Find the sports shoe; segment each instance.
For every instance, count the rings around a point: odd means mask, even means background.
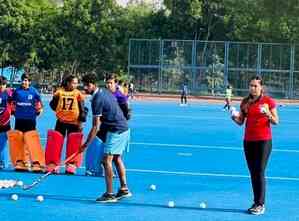
[[[1,170],[5,168],[5,164],[4,161],[0,161],[0,170]]]
[[[104,193],[102,196],[96,199],[96,202],[103,203],[110,203],[117,202],[117,198],[116,198],[115,194],[111,193]]]
[[[28,171],[29,169],[25,164],[23,161],[19,160],[16,162],[15,169],[17,171]]]
[[[32,164],[31,171],[35,173],[40,173],[44,172],[42,167],[39,162],[33,162]]]
[[[260,204],[253,204],[252,207],[249,208],[248,211],[250,214],[256,215],[260,215],[264,214],[265,210],[265,206]]]
[[[66,172],[65,170],[66,174],[73,175],[77,172],[76,171],[77,167],[73,164],[67,164],[66,167]]]
[[[128,198],[132,196],[132,193],[127,189],[119,189],[116,195],[116,197],[117,199]]]

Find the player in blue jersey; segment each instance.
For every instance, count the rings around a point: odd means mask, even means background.
[[[22,85],[14,91],[13,95],[13,99],[15,107],[14,113],[15,119],[15,129],[20,131],[25,132],[36,129],[36,118],[40,113],[40,108],[36,108],[36,106],[41,106],[41,98],[38,92],[34,87],[30,86],[30,79],[28,74],[23,74],[21,80],[22,78]]]
[[[11,127],[10,124],[11,107],[12,95],[12,91],[10,88],[6,88],[7,83],[7,79],[3,76],[0,76],[0,169],[6,168],[5,167],[5,163],[7,152],[5,146],[6,148],[7,138],[7,131],[9,131]]]
[[[108,131],[108,128],[104,125],[106,124],[101,124],[101,126],[96,138],[95,139],[87,149],[85,157],[86,175],[93,176],[103,176],[103,169],[102,164],[103,154],[103,144],[106,140],[106,136]],[[105,79],[106,87],[112,94],[116,99],[119,105],[119,106],[123,113],[124,117],[128,120],[130,119],[131,111],[129,108],[128,103],[128,96],[123,93],[122,93],[120,89],[116,83],[116,75],[114,74],[108,74]],[[127,147],[126,152],[130,151]]]
[[[103,149],[104,155],[103,161],[105,170],[106,192],[95,201],[100,202],[115,202],[119,199],[132,196],[132,195],[127,186],[125,166],[122,160],[121,156],[129,144],[129,130],[127,121],[122,112],[115,98],[109,90],[98,88],[96,84],[96,75],[92,74],[87,74],[82,79],[85,91],[93,96],[91,102],[93,118],[93,124],[86,140],[81,147],[81,152],[91,143],[101,130],[102,126],[107,130],[106,138]],[[113,171],[112,162],[116,166],[119,177],[120,184],[120,188],[116,195],[113,192]]]
[[[12,96],[13,104],[13,113],[15,117],[15,130],[9,132],[8,137],[10,145],[11,160],[16,169],[21,171],[26,170],[30,170],[34,172],[43,172],[45,162],[44,157],[44,153],[41,146],[39,136],[36,130],[36,120],[37,116],[41,113],[42,109],[42,105],[41,98],[37,90],[29,85],[31,82],[28,74],[24,74],[21,76],[22,84],[20,87],[15,90]]]

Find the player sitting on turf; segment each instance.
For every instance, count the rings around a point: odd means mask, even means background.
[[[6,88],[7,83],[7,79],[3,76],[0,76],[0,169],[6,168],[5,167],[5,149],[7,141],[7,130],[8,132],[11,128],[10,123],[11,110],[12,94],[12,90],[8,88]]]
[[[95,201],[99,202],[115,202],[119,199],[126,197],[130,197],[132,195],[127,187],[125,167],[121,157],[122,153],[127,147],[129,143],[129,130],[127,122],[115,98],[111,93],[111,92],[105,89],[99,89],[96,85],[97,77],[93,74],[89,74],[84,76],[82,80],[84,85],[84,88],[87,93],[92,95],[91,106],[92,106],[93,122],[92,127],[85,142],[80,148],[82,152],[92,141],[96,137],[101,124],[108,130],[104,144],[104,159],[103,159],[105,170],[106,192]],[[119,176],[120,188],[117,194],[113,194],[113,176],[112,161],[115,165]]]
[[[56,122],[55,130],[49,130],[48,135],[46,147],[46,153],[45,157],[46,159],[47,171],[52,171],[56,166],[60,164],[61,154],[63,146],[64,140],[64,136],[68,135],[67,136],[66,157],[71,156],[75,151],[76,153],[81,145],[83,136],[82,132],[82,122],[86,122],[86,108],[84,108],[84,98],[81,92],[77,89],[78,83],[78,78],[72,75],[68,75],[63,81],[60,88],[56,90],[50,103],[50,107],[56,112],[57,121]],[[76,168],[80,166],[82,159],[82,155],[78,155],[73,161],[69,162],[66,166],[66,173],[71,174],[75,174]]]
[[[26,171],[31,169],[34,172],[43,172],[44,166],[44,153],[40,142],[40,138],[38,133],[36,129],[36,120],[37,116],[41,113],[42,109],[42,105],[41,98],[37,90],[30,86],[30,79],[28,74],[23,74],[21,77],[22,81],[22,85],[14,91],[12,96],[13,104],[12,112],[15,117],[15,130],[12,130],[7,133],[9,143],[11,160],[16,170],[22,171]]]

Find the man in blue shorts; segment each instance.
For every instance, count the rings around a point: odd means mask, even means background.
[[[100,126],[106,130],[107,132],[104,143],[104,158],[103,160],[105,172],[106,191],[103,195],[96,199],[97,202],[115,202],[119,199],[132,196],[132,195],[127,186],[125,167],[121,157],[122,154],[129,144],[129,130],[126,118],[125,118],[123,113],[118,104],[116,99],[111,92],[106,89],[99,89],[96,84],[97,78],[95,74],[87,74],[82,79],[85,91],[92,96],[91,104],[93,117],[92,127],[85,142],[81,147],[82,152],[91,142],[97,135],[101,140],[101,130],[99,130]],[[119,176],[120,184],[120,188],[116,194],[113,193],[113,188],[112,184],[113,180],[113,172],[112,161],[115,165]]]

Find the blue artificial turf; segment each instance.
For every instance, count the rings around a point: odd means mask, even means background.
[[[252,220],[257,218],[247,214],[246,210],[252,203],[251,185],[242,149],[243,128],[236,125],[230,120],[228,112],[222,112],[222,106],[203,103],[194,103],[187,107],[180,107],[176,102],[163,102],[133,101],[131,105],[133,109],[133,117],[130,123],[132,134],[130,151],[125,157],[129,187],[133,194],[133,198],[122,200],[115,204],[103,204],[95,203],[95,199],[105,191],[104,179],[99,177],[90,177],[84,176],[84,162],[77,176],[57,175],[50,176],[43,182],[31,190],[25,191],[17,188],[0,190],[0,217],[2,221],[19,220],[25,221],[34,220],[48,221],[53,220],[65,221],[84,220],[126,221],[203,220],[209,221],[220,220]],[[273,128],[273,150],[267,171],[267,191],[266,214],[257,219],[262,220],[299,220],[299,152],[298,148],[299,106],[294,106],[279,107],[281,123]],[[55,116],[46,104],[45,112],[38,120],[38,127],[44,145],[47,130],[55,126]],[[18,173],[9,169],[0,172],[0,179],[22,179],[25,183],[29,183],[41,175],[29,173]],[[13,201],[9,199],[12,193],[16,193],[20,196],[18,201]],[[43,195],[45,199],[42,203],[36,201],[36,195]],[[168,201],[175,201],[175,208],[167,208]],[[91,115],[89,121],[85,126],[85,135],[90,127]],[[148,189],[154,183],[157,187],[156,192]],[[115,192],[118,187],[118,180],[114,179]],[[203,209],[199,206],[203,201],[208,207]]]

